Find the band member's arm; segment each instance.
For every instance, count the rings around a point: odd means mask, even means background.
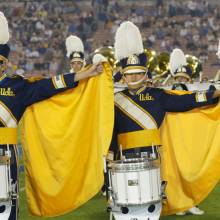
[[[76,87],[78,85],[78,81],[85,79],[89,77],[94,76],[100,74],[103,70],[101,65],[99,64],[96,65],[94,65],[88,69],[77,73],[61,74],[62,75],[53,76],[52,78],[44,79],[31,83],[26,80],[25,81],[24,91],[24,96],[25,106],[28,106],[34,103],[41,101],[50,97],[56,94],[64,91],[68,89]]]
[[[219,100],[214,98],[216,98],[220,96],[219,92],[216,93],[214,89],[209,89],[208,91],[192,93],[190,94],[178,95],[174,94],[170,94],[165,91],[162,92],[161,98],[160,100],[164,110],[168,112],[182,112],[191,110],[195,108],[204,106],[216,103]]]
[[[113,131],[112,138],[110,145],[110,146],[109,150],[115,153],[113,154],[116,155],[118,151],[119,147],[118,146],[117,136],[117,132],[115,128]]]
[[[114,154],[114,159],[116,159],[116,157],[119,151],[118,140],[118,129],[116,116],[116,112],[117,110],[115,106],[115,115],[114,126],[112,135],[112,139],[110,144],[109,151],[113,152]]]

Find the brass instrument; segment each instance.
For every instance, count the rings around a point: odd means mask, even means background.
[[[168,83],[167,79],[170,80],[173,78],[170,76],[169,63],[170,56],[169,53],[165,52],[161,52],[157,57],[157,64],[154,69],[153,83],[156,85],[160,85],[164,83],[164,82]]]
[[[157,57],[157,62],[158,62],[156,67],[153,71],[157,74],[153,77],[153,83],[159,85],[165,85],[172,83],[173,79],[174,78],[170,75],[169,64],[170,55],[166,52],[161,52]],[[186,54],[187,65],[191,68],[192,72],[192,78],[196,78],[199,77],[200,73],[202,70],[202,62],[197,57],[190,55]]]
[[[200,76],[200,72],[202,71],[202,64],[201,60],[200,60],[196,57],[192,55],[187,54],[186,57],[187,63],[190,68],[191,68],[192,72],[192,78],[196,78]]]
[[[107,58],[108,61],[110,65],[113,69],[117,68],[119,66],[119,62],[115,59],[114,50],[115,49],[111,46],[105,46],[100,48],[99,48],[95,50],[93,55],[98,54],[100,54]]]
[[[150,73],[154,72],[155,69],[157,65],[157,58],[156,51],[149,49],[144,49],[144,52],[147,56],[147,61],[146,66],[149,72],[152,72]]]

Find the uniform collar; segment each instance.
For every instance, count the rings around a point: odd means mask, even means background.
[[[137,90],[128,90],[131,95],[138,95],[139,94],[146,89],[146,87],[148,86],[144,85],[142,87]]]

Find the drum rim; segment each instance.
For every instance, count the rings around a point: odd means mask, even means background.
[[[159,168],[160,166],[155,164],[157,160],[149,160],[145,158],[129,158],[131,159],[119,160],[113,161],[109,164],[109,168],[113,170],[114,171],[122,171],[120,172],[127,171],[141,171],[155,169]]]
[[[148,204],[157,203],[162,201],[162,198],[161,195],[159,199],[152,200],[147,202],[141,202],[137,203],[127,202],[128,203],[117,202],[117,201],[115,198],[115,203],[119,206],[132,206],[143,205]]]

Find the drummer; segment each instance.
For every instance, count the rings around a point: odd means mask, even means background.
[[[119,150],[122,149],[123,156],[126,158],[146,157],[157,157],[155,146],[160,146],[161,144],[159,130],[165,116],[166,112],[182,112],[206,105],[213,104],[220,95],[220,90],[211,89],[207,91],[183,95],[179,96],[179,95],[168,94],[165,90],[157,88],[147,87],[146,83],[147,77],[147,70],[146,65],[147,57],[143,49],[143,44],[139,29],[131,22],[127,21],[122,23],[116,32],[115,43],[115,55],[117,60],[119,60],[122,68],[122,76],[128,87],[129,88],[115,94],[115,119],[113,135],[110,150],[114,152],[114,158],[120,158]]]

